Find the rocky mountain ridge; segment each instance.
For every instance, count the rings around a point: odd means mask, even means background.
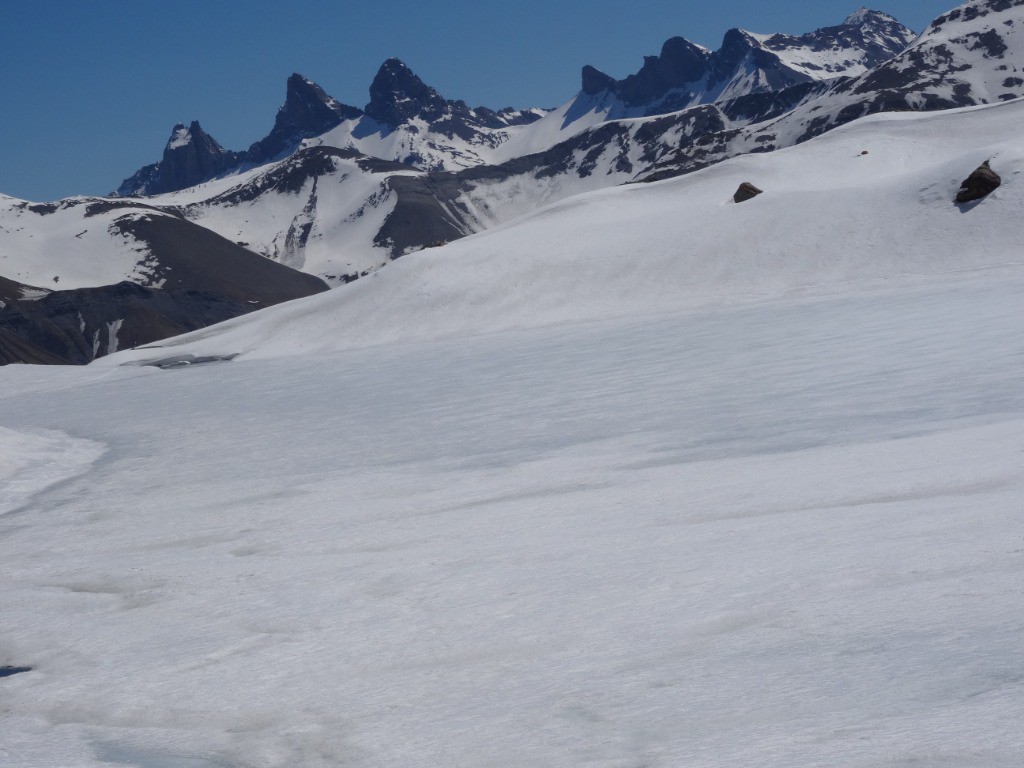
[[[914,40],[915,34],[888,14],[862,9],[847,18],[843,23],[798,36],[779,34],[763,35],[736,28],[727,31],[718,51],[710,51],[681,37],[670,38],[663,46],[660,55],[645,57],[643,67],[635,74],[618,81],[588,65],[583,68],[581,91],[591,96],[609,93],[621,103],[620,111],[638,116],[664,114],[697,104],[730,100],[748,94],[777,91],[799,83],[860,74],[900,53]]]
[[[243,152],[227,152],[193,122],[189,129],[176,125],[160,163],[142,168],[118,187],[121,196],[151,195],[181,190],[224,174],[261,165],[298,149],[304,139],[318,137],[345,123],[345,127],[325,140],[335,146],[352,149],[428,171],[451,170],[502,161],[527,152],[500,152],[502,146],[545,116],[546,110],[493,110],[447,99],[423,81],[401,60],[391,57],[382,64],[369,87],[369,103],[362,109],[339,103],[316,84],[296,73],[288,79],[285,104],[280,108],[272,132]],[[596,97],[604,102],[602,119],[661,115],[701,103],[726,102],[748,95],[775,92],[796,84],[813,83],[862,72],[902,51],[915,35],[887,14],[862,9],[838,25],[799,36],[754,34],[737,28],[726,32],[720,50],[713,52],[677,36],[666,41],[659,56],[647,56],[640,71],[618,82],[588,64],[582,70],[581,92],[573,101],[585,106]],[[590,126],[571,120],[547,141],[520,141],[535,151],[545,149]]]

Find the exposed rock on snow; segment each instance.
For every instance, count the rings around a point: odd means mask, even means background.
[[[739,186],[733,196],[734,203],[740,203],[749,200],[758,195],[762,194],[763,191],[751,183],[744,180]]]
[[[955,199],[956,203],[964,203],[981,199],[989,194],[1001,185],[1001,177],[990,168],[990,160],[986,160],[963,181]]]

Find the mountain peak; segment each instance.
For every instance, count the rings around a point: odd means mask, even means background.
[[[313,131],[307,135],[314,135],[328,129],[342,120],[358,116],[359,110],[342,104],[329,95],[315,82],[297,73],[293,73],[287,80],[285,104],[279,110],[275,127],[282,126],[296,129],[302,132]]]
[[[841,23],[845,26],[863,26],[867,24],[880,22],[891,23],[898,21],[889,14],[867,8],[863,6],[851,14]]]
[[[616,85],[615,79],[590,65],[585,65],[582,69],[581,75],[582,91],[593,96],[602,92],[614,89]]]
[[[370,101],[364,112],[375,120],[386,125],[397,126],[414,117],[425,114],[430,119],[435,119],[446,112],[448,105],[444,98],[434,89],[426,84],[400,59],[392,57],[386,60],[379,69],[370,87]]]
[[[359,109],[343,104],[327,94],[318,84],[298,73],[293,73],[287,80],[285,101],[278,111],[273,128],[265,138],[253,144],[248,151],[248,161],[255,163],[266,162],[294,149],[302,139],[321,134],[333,128],[345,120],[358,118],[362,113]]]
[[[224,148],[202,129],[199,122],[194,120],[187,128],[183,123],[178,123],[173,127],[171,135],[165,147],[165,153],[183,149],[190,146],[205,148],[214,154],[222,153]]]
[[[680,88],[703,78],[707,70],[710,54],[707,50],[681,37],[676,36],[666,40],[658,56],[645,56],[642,68],[636,73],[619,82],[590,66],[584,67],[582,75],[583,91],[590,94],[611,90],[628,105],[637,105],[650,102],[670,90]]]

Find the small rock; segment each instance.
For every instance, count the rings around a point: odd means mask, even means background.
[[[987,159],[963,181],[955,199],[957,203],[965,203],[983,198],[1000,186],[1001,182],[1001,177],[991,169]]]
[[[734,202],[739,203],[746,201],[764,192],[749,182],[743,182],[738,188],[733,197]]]

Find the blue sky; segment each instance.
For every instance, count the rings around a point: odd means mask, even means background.
[[[158,160],[174,123],[196,119],[225,147],[242,150],[269,131],[290,73],[297,71],[316,81],[340,101],[363,107],[372,78],[384,58],[397,56],[446,97],[484,106],[557,106],[578,91],[580,67],[589,63],[618,78],[638,70],[644,55],[657,53],[663,41],[675,34],[716,49],[726,29],[737,26],[759,32],[803,32],[839,22],[858,7],[858,0],[694,2],[662,0],[591,0],[586,3],[491,3],[461,0],[437,3],[396,0],[386,4],[363,2],[174,0],[159,3],[148,0],[36,0],[32,2],[0,2],[0,57],[5,75],[0,79],[0,193],[39,201],[75,194],[105,194],[142,165]],[[888,12],[918,32],[936,15],[955,5],[955,0],[884,0],[871,7]]]

